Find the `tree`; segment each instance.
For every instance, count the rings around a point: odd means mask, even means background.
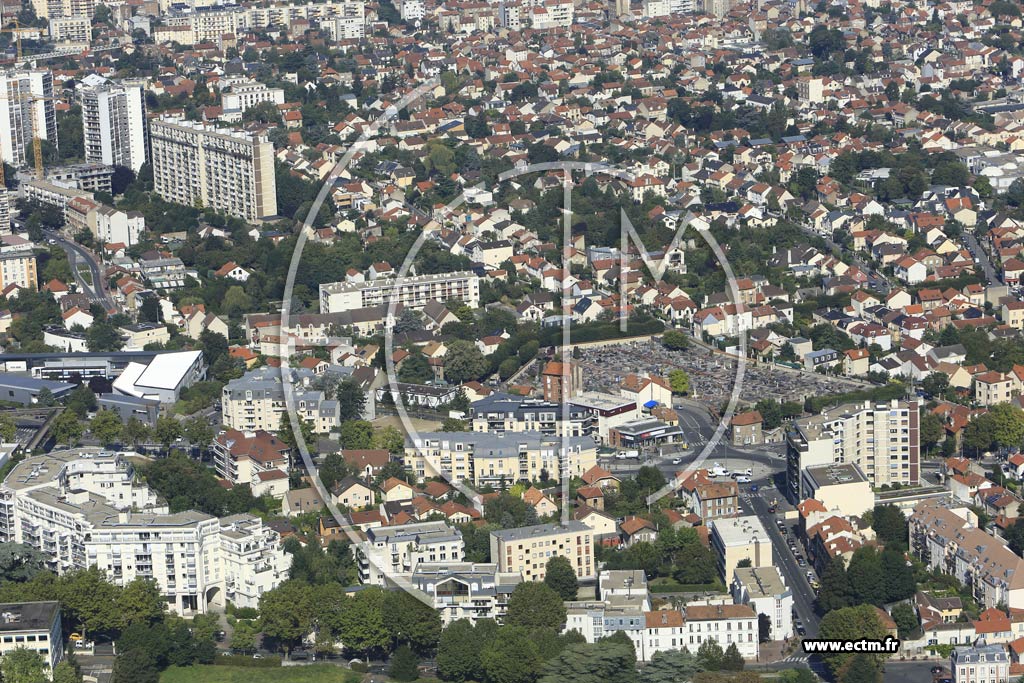
[[[166,603],[155,581],[139,577],[127,584],[118,596],[117,607],[123,623],[129,625],[136,623],[151,624],[161,619],[165,613]]]
[[[558,593],[544,583],[522,582],[516,586],[509,599],[507,616],[505,622],[511,626],[519,626],[529,629],[548,628],[560,632],[566,620],[566,609]]]
[[[116,658],[113,666],[112,679],[113,683],[159,683],[160,676],[155,663],[149,654],[139,649],[132,649],[120,653]]]
[[[1019,447],[1024,441],[1024,410],[1009,403],[1001,403],[990,407],[987,416],[991,422],[992,433],[994,441],[997,445],[1005,447]]]
[[[117,442],[122,432],[122,423],[120,418],[117,413],[107,410],[100,410],[89,424],[89,430],[94,437],[99,440],[102,445],[109,445]]]
[[[919,441],[926,451],[932,451],[945,436],[945,427],[940,417],[931,412],[926,412],[921,416]]]
[[[235,624],[230,643],[232,649],[238,651],[244,652],[256,649],[259,630],[256,624],[251,620],[238,620]]]
[[[700,646],[697,652],[697,660],[699,665],[703,670],[710,671],[717,671],[721,670],[724,660],[724,652],[718,642],[710,638],[706,638]]]
[[[366,397],[364,392],[357,382],[348,377],[337,384],[335,396],[339,404],[339,417],[342,421],[359,419],[362,415],[365,407]]]
[[[493,622],[488,622],[490,627],[482,628],[482,621],[476,627],[464,618],[451,623],[442,631],[439,642],[436,663],[439,677],[443,680],[458,683],[471,680],[480,680],[483,675],[480,656],[482,650],[489,643],[481,638],[489,630],[491,636],[496,628]]]
[[[386,450],[393,454],[399,454],[404,451],[405,439],[400,430],[391,425],[389,425],[375,431],[372,439],[373,447]]]
[[[661,339],[662,343],[667,349],[676,351],[681,350],[686,350],[689,346],[689,340],[686,334],[679,330],[670,329],[665,331]]]
[[[847,572],[851,591],[856,602],[867,602],[879,606],[886,601],[885,579],[882,568],[881,557],[874,546],[866,546],[859,549],[853,554]]]
[[[339,432],[341,444],[347,449],[367,449],[372,447],[374,433],[372,425],[368,422],[363,420],[352,420],[342,424]]]
[[[146,425],[136,418],[132,416],[123,427],[121,436],[126,444],[134,446],[145,441],[149,438],[150,429]]]
[[[263,594],[259,601],[260,623],[264,634],[280,642],[286,651],[311,630],[314,609],[310,586],[303,582],[288,579],[276,588]]]
[[[117,351],[121,349],[122,345],[122,340],[119,332],[113,324],[106,320],[96,320],[91,324],[86,332],[86,341],[87,347],[91,352],[112,351]]]
[[[419,678],[418,663],[418,658],[411,648],[407,645],[403,644],[397,648],[390,658],[388,673],[390,677],[398,681],[406,682],[415,680]]]
[[[45,670],[46,664],[39,652],[22,648],[18,648],[5,654],[0,662],[0,670],[4,683],[49,683]]]
[[[227,315],[233,317],[250,311],[252,307],[252,299],[239,284],[229,287],[224,294],[221,304],[221,310]]]
[[[214,436],[213,429],[206,420],[199,416],[195,416],[185,421],[183,429],[183,433],[186,439],[193,445],[205,450],[212,443]]]
[[[340,640],[345,643],[346,647],[357,653],[369,653],[386,651],[391,643],[391,635],[384,621],[383,611],[384,593],[380,588],[369,588],[356,593],[345,602],[345,607],[341,612],[338,622],[338,635]]]
[[[157,420],[154,431],[154,435],[156,439],[163,447],[166,450],[182,436],[182,427],[180,422],[176,419],[168,415],[160,415]]]
[[[845,567],[845,561],[840,555],[832,558],[821,577],[820,586],[817,599],[819,611],[825,613],[841,609],[850,605],[851,599],[851,590]]]
[[[763,613],[758,613],[758,620],[759,642],[763,643],[771,641],[772,625],[772,620],[770,616]]]
[[[568,559],[561,556],[554,556],[549,559],[546,568],[544,583],[557,593],[563,601],[575,600],[578,592],[578,581],[576,573]]]
[[[17,434],[17,427],[13,418],[7,414],[2,414],[0,417],[0,441],[7,443],[13,443]]]
[[[402,362],[397,371],[398,381],[413,384],[424,384],[433,379],[433,372],[425,355],[417,348],[410,350],[409,354]]]
[[[479,348],[471,341],[460,339],[456,339],[448,343],[448,348],[444,358],[444,367],[445,377],[448,382],[455,384],[461,384],[467,381],[479,379],[486,371],[488,364]]]
[[[876,659],[869,655],[861,653],[853,656],[839,673],[838,679],[840,683],[881,683],[882,677],[880,667]]]
[[[58,444],[62,444],[70,446],[77,445],[84,431],[81,423],[75,413],[70,410],[64,410],[61,414],[57,416],[51,424],[51,433]]]
[[[690,379],[687,373],[681,369],[674,369],[669,372],[669,382],[673,393],[682,395],[689,393],[690,389]]]
[[[684,648],[680,650],[668,650],[655,653],[648,664],[643,668],[640,678],[641,683],[689,683],[697,673],[702,670],[695,656],[688,649]]]
[[[940,397],[946,390],[949,386],[949,376],[941,372],[933,372],[923,379],[921,385],[922,390],[931,397]]]
[[[96,632],[102,633],[117,630],[123,621],[118,608],[118,591],[106,578],[102,571],[95,567],[73,572],[64,576],[59,586],[58,597],[65,611],[65,615],[70,621],[79,625],[84,634]]]
[[[627,636],[623,643],[614,636],[595,643],[581,643],[568,645],[555,657],[546,663],[541,673],[540,683],[561,683],[565,681],[576,681],[580,683],[634,683],[637,679],[635,650]]]
[[[82,683],[82,677],[71,663],[66,659],[58,663],[53,672],[52,683]]]
[[[438,611],[428,606],[410,594],[404,591],[388,591],[385,595],[383,603],[383,617],[391,636],[393,643],[411,647],[415,653],[427,654],[435,650],[440,639],[442,624]]]
[[[898,629],[899,637],[903,639],[908,639],[914,631],[918,628],[919,622],[916,614],[912,606],[906,603],[899,603],[892,608],[891,613],[891,617],[896,624]]]
[[[844,608],[826,613],[822,618],[819,628],[819,638],[825,640],[851,640],[865,638],[869,639],[884,640],[887,633],[878,616],[873,605],[865,604]],[[830,653],[820,655],[834,676],[852,659],[852,653]]]
[[[871,525],[881,543],[887,548],[898,547],[905,548],[908,542],[908,526],[905,514],[895,505],[877,505],[873,511]]]
[[[21,583],[31,579],[45,570],[49,557],[31,546],[18,543],[0,543],[0,581]]]
[[[721,669],[725,671],[743,671],[745,664],[743,658],[737,647],[736,643],[730,643],[723,656]]]
[[[530,637],[527,629],[510,625],[500,629],[498,637],[491,640],[482,650],[480,657],[484,680],[488,683],[533,683],[542,663],[537,644]]]

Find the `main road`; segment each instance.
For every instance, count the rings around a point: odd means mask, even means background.
[[[76,282],[80,290],[88,295],[93,302],[101,304],[110,311],[114,306],[114,302],[107,293],[103,282],[99,264],[95,256],[83,247],[75,242],[67,239],[57,232],[51,231],[44,231],[45,236],[60,245],[67,255]],[[91,283],[84,278],[79,270],[79,264],[84,264],[89,269],[91,277]]]

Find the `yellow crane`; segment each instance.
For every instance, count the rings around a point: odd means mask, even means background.
[[[0,29],[0,32],[5,32],[14,33],[16,37],[16,50],[17,60],[19,63],[23,60],[22,39],[21,40],[22,33],[37,33],[41,30],[39,28],[21,27],[16,17],[12,19],[13,27],[4,28]]]

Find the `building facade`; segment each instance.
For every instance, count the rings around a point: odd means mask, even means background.
[[[415,573],[421,564],[445,564],[463,561],[464,547],[461,532],[442,522],[423,522],[403,525],[370,528],[366,532],[366,540],[352,546],[357,562],[360,581],[365,585],[386,586],[388,579],[403,574]]]
[[[479,277],[468,270],[450,273],[432,274],[400,278],[380,278],[364,282],[344,282],[324,283],[320,285],[320,313],[329,313],[388,304],[392,302],[419,310],[432,300],[444,302],[456,298],[472,308],[479,308]]]
[[[500,572],[519,572],[525,581],[544,581],[548,561],[555,556],[566,557],[575,570],[579,579],[592,579],[595,574],[593,539],[593,531],[583,523],[574,520],[561,524],[545,524],[520,528],[492,531],[490,535],[491,560],[497,561]]]
[[[3,161],[17,168],[29,165],[32,161],[32,143],[34,136],[57,145],[57,136],[52,73],[48,70],[16,70],[0,74],[0,155]]]
[[[273,147],[266,137],[235,130],[218,129],[204,124],[171,118],[159,118],[151,121],[150,131],[154,189],[165,200],[190,206],[208,207],[250,221],[276,216],[277,208]]]
[[[518,573],[504,573],[499,571],[496,563],[468,563],[451,562],[447,563],[421,563],[411,577],[411,583],[433,599],[434,605],[442,619],[442,625],[447,626],[458,619],[464,619],[474,624],[480,619],[490,619],[501,625],[507,612],[508,600],[512,592],[522,579]]]
[[[147,160],[149,147],[146,120],[145,94],[142,85],[115,82],[94,74],[84,78],[77,88],[77,97],[81,105],[86,161],[90,162],[128,167],[137,172]]]

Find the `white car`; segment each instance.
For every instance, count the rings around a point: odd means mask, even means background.
[[[676,458],[671,461],[673,465],[676,465],[681,464],[682,460],[681,458]]]
[[[749,483],[753,480],[748,476],[740,476],[736,478],[736,482],[739,484],[744,484]]]

